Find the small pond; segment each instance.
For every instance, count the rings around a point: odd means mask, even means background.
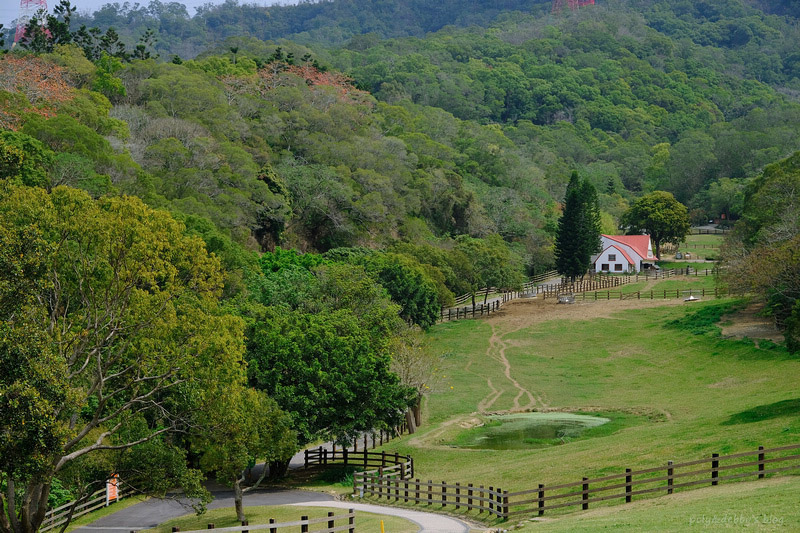
[[[461,447],[501,450],[535,448],[565,443],[581,436],[588,429],[600,426],[610,421],[610,419],[597,416],[567,413],[539,413],[535,412],[489,417],[483,426],[471,428],[459,434],[454,445]]]

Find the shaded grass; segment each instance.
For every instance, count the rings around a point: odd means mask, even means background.
[[[764,405],[757,406],[735,414],[722,423],[722,425],[728,425],[752,423],[779,417],[799,416],[800,412],[800,398],[786,400]]]
[[[666,322],[667,327],[685,331],[694,335],[713,333],[719,334],[721,330],[717,325],[720,321],[723,315],[728,314],[744,306],[743,302],[724,301],[726,302],[714,303],[703,307],[695,311],[690,312],[679,318]]]

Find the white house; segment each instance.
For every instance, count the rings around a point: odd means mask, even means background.
[[[651,239],[648,235],[627,235],[621,236],[601,235],[602,250],[600,254],[593,257],[593,267],[595,272],[616,272],[621,273],[638,272],[654,264],[656,258],[653,254]]]

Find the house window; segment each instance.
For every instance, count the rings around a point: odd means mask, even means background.
[[[607,264],[602,264],[601,266],[601,270],[604,271],[608,271],[609,269],[609,265]]]
[[[609,254],[608,256],[608,260],[612,262],[615,261],[616,261],[616,254]]]
[[[614,265],[614,270],[617,271],[622,271],[622,264],[618,264],[620,263]]]

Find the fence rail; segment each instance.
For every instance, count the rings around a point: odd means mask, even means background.
[[[694,296],[698,297],[713,296],[717,298],[723,297],[729,294],[726,288],[716,287],[714,289],[698,288],[659,290],[623,292],[625,291],[597,291],[578,293],[572,296],[573,301],[625,300],[634,299],[638,300],[669,299],[684,298]]]
[[[494,287],[484,287],[473,292],[467,293],[455,297],[453,309],[463,306],[463,304],[471,300],[473,296],[483,295],[486,296],[494,294],[500,294],[510,292]],[[558,276],[558,272],[554,270],[530,277],[528,281],[523,284],[521,291],[515,291],[518,293],[523,293],[530,292],[532,288],[548,279]]]
[[[473,293],[464,294],[455,298],[454,306],[449,308],[443,307],[440,312],[439,321],[448,321],[469,318],[474,318],[498,312],[504,303],[529,294],[538,294],[538,285],[548,279],[558,276],[558,272],[553,270],[532,277],[524,283],[519,291],[511,291],[499,289],[495,287],[483,288]],[[473,297],[483,293],[484,300],[491,296],[493,301],[465,305],[468,301],[471,302]]]
[[[39,530],[42,533],[50,530],[62,525],[66,522],[70,512],[70,508],[75,505],[75,501],[71,501],[61,506],[47,511],[45,518]],[[106,489],[104,488],[91,494],[86,501],[77,505],[70,519],[73,520],[88,513],[101,508],[110,504],[107,500]],[[125,496],[129,496],[133,494],[133,490],[129,489],[127,484],[119,483],[117,500],[121,499]]]
[[[365,450],[353,452],[347,449],[331,450],[321,447],[304,451],[306,468],[313,465],[326,466],[336,465],[361,467],[365,469],[374,468],[374,472],[392,473],[396,472],[400,474],[403,479],[413,477],[414,471],[414,462],[412,456],[402,456],[397,453],[391,454],[384,451],[378,452],[373,452]],[[356,472],[354,476],[361,475],[361,472]]]
[[[272,518],[268,524],[249,525],[247,521],[243,522],[241,526],[218,528],[213,523],[209,524],[206,530],[191,530],[183,533],[198,533],[212,529],[219,532],[244,532],[260,530],[269,530],[269,533],[278,533],[281,529],[285,531],[291,528],[292,531],[296,531],[299,525],[301,533],[306,533],[310,531],[309,526],[313,525],[324,524],[327,526],[323,529],[314,529],[314,533],[332,533],[342,531],[346,531],[350,533],[355,533],[355,519],[356,515],[354,509],[349,509],[347,514],[341,514],[337,515],[333,512],[328,512],[328,517],[317,518],[311,519],[307,516],[301,516],[300,520],[296,521],[277,523]],[[173,527],[171,531],[176,532],[182,531],[177,527]],[[336,525],[336,521],[347,521],[344,524]]]
[[[551,485],[539,484],[536,488],[515,492],[504,491],[500,488],[435,482],[406,479],[400,476],[396,467],[363,472],[354,474],[354,491],[362,496],[372,496],[392,500],[460,509],[474,510],[505,519],[514,516],[535,514],[541,516],[544,512],[579,506],[583,511],[593,504],[618,500],[630,503],[634,496],[653,494],[670,494],[679,489],[687,489],[706,485],[715,486],[722,482],[754,477],[761,479],[768,475],[800,470],[800,453],[786,453],[800,450],[800,444],[766,449],[762,446],[757,450],[721,456],[715,453],[706,458],[679,463],[669,462],[665,465],[637,470],[627,469],[623,472],[596,478],[583,477],[580,481]]]
[[[326,466],[329,464],[335,464],[343,459],[345,460],[345,465],[353,457],[362,457],[364,452],[387,443],[393,438],[408,432],[408,428],[405,421],[401,425],[391,430],[379,430],[362,434],[362,436],[353,440],[351,444],[347,446],[339,446],[332,444],[330,450],[322,446],[304,450],[304,467],[308,468],[315,465]],[[379,456],[383,452],[374,452]],[[359,451],[359,446],[361,442],[361,451]],[[384,465],[370,465],[373,466],[386,466]]]

